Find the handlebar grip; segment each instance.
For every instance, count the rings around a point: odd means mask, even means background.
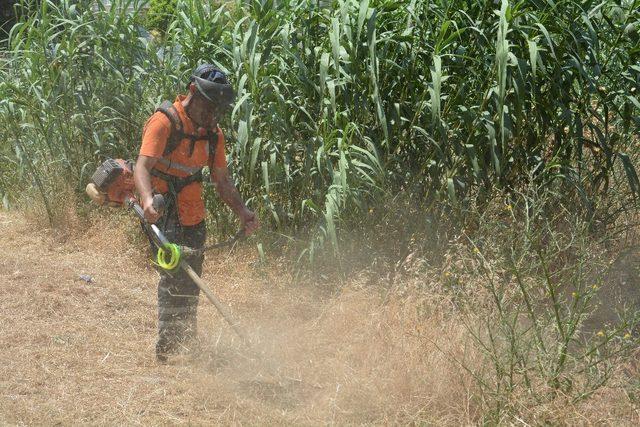
[[[166,205],[165,204],[165,200],[162,194],[157,194],[153,196],[152,206],[158,213],[158,214],[162,215]]]
[[[130,198],[126,199],[126,206],[133,210],[140,220],[144,222],[145,221],[143,209],[141,207],[133,197],[128,197]]]

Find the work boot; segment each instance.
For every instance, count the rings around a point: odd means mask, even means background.
[[[158,362],[163,364],[167,362],[168,356],[172,351],[172,347],[166,337],[160,336],[156,344],[156,359]]]
[[[159,362],[166,363],[168,356],[178,353],[190,352],[198,346],[197,331],[197,317],[196,306],[184,307],[184,312],[179,315],[172,315],[170,320],[164,320],[159,322],[159,330],[158,339],[156,345],[156,358]]]
[[[156,359],[158,363],[162,364],[166,364],[168,359],[167,354],[164,352],[156,348]]]
[[[159,321],[158,338],[156,344],[156,358],[158,361],[163,363],[167,361],[167,357],[177,352],[179,346],[180,330],[178,322],[174,319]]]

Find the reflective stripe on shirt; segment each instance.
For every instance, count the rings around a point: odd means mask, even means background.
[[[165,158],[162,158],[157,161],[168,169],[165,171],[171,173],[171,169],[185,173],[189,175],[192,175],[198,172],[202,167],[193,167],[185,165],[180,163],[174,162]]]

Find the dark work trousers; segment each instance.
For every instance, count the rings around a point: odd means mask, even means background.
[[[156,353],[160,359],[177,350],[181,344],[196,338],[197,334],[197,308],[200,291],[198,287],[180,267],[176,270],[171,272],[160,270],[161,277],[158,286],[158,340],[156,346]],[[175,214],[166,219],[162,217],[157,224],[170,242],[196,249],[203,247],[206,240],[206,227],[204,221],[196,225],[190,226],[180,225]],[[198,275],[202,275],[202,266],[205,255],[193,256],[185,257],[185,260]]]

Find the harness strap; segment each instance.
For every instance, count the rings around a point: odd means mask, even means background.
[[[171,126],[171,131],[163,153],[163,157],[170,155],[177,147],[181,143],[178,133],[183,133],[182,128],[182,122],[177,111],[171,102],[172,101],[164,100],[156,110],[162,113],[170,120]]]
[[[193,155],[196,142],[202,140],[206,140],[207,144],[205,148],[209,164],[213,164],[215,157],[218,139],[218,134],[217,130],[214,131],[208,130],[207,134],[203,136],[185,133],[183,124],[179,114],[173,103],[167,100],[163,102],[156,110],[164,114],[169,120],[171,124],[171,130],[161,159],[159,159],[159,163],[165,166],[169,170],[162,172],[156,169],[152,169],[151,174],[167,182],[169,192],[164,196],[168,196],[167,212],[175,208],[177,213],[178,199],[178,194],[188,185],[194,182],[203,182],[202,168],[194,167],[171,161],[169,157],[178,147],[184,139],[189,139],[189,158]],[[179,177],[171,173],[171,170],[188,174],[188,177]],[[169,216],[165,215],[165,224]]]
[[[188,166],[178,162],[174,162],[166,158],[162,158],[157,161],[161,164],[169,169],[169,171],[165,171],[166,174],[173,176],[173,171],[177,171],[185,173],[191,175],[197,173],[202,167],[196,167]]]
[[[193,155],[196,141],[201,140],[208,140],[208,145],[207,147],[215,156],[215,148],[217,143],[218,135],[217,131],[208,131],[206,135],[202,136],[185,133],[183,129],[183,123],[177,110],[171,101],[166,100],[162,102],[160,106],[155,110],[162,113],[170,120],[171,126],[171,131],[162,157],[167,157],[179,146],[183,139],[190,139],[189,153],[189,157]],[[211,151],[212,146],[214,150]]]
[[[202,182],[203,178],[202,169],[200,169],[195,173],[189,176],[182,178],[164,173],[154,168],[151,171],[151,175],[155,176],[167,182],[168,192],[164,194],[166,203],[163,228],[166,229],[170,217],[174,212],[179,219],[178,207],[178,195],[185,187],[194,182]]]
[[[183,178],[161,172],[155,168],[151,170],[151,174],[167,182],[170,186],[170,192],[174,191],[176,195],[184,188],[188,185],[194,182],[202,182],[203,180],[202,168],[198,169],[198,171],[193,174]],[[174,190],[171,190],[172,186]]]

